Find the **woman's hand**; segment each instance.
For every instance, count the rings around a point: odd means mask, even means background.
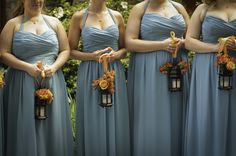
[[[108,48],[104,48],[106,49],[98,50],[92,53],[93,57],[93,60],[97,61],[98,62],[99,62],[100,56],[109,50]]]
[[[43,71],[46,77],[52,77],[55,73],[57,70],[54,66],[53,68],[53,65],[49,66],[47,65],[45,66]]]
[[[26,72],[33,77],[36,77],[40,75],[42,71],[40,70],[42,69],[39,69],[37,64],[28,64],[30,65],[26,68]]]
[[[229,38],[226,42],[226,45],[227,49],[236,51],[236,40],[234,39]]]
[[[169,39],[164,40],[165,47],[167,47],[164,49],[172,54],[176,51],[177,51],[184,45],[184,41],[180,38],[174,38],[174,42],[172,38],[167,38]]]

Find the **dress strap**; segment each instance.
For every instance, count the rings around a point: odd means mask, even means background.
[[[23,31],[24,29],[24,15],[22,15],[20,26],[20,31]]]
[[[116,22],[115,18],[110,9],[108,9],[108,11],[114,23],[115,25],[116,23]]]
[[[150,0],[148,0],[144,7],[144,9],[143,16],[145,14],[150,2]]]
[[[205,11],[204,10],[202,21],[200,22],[203,22],[210,7],[211,7],[216,4],[213,2],[210,4],[209,4]]]
[[[45,15],[42,15],[43,19],[47,25],[49,29],[53,30],[54,32],[54,30],[48,21],[44,16]]]
[[[88,8],[87,8],[84,13],[83,15],[82,22],[82,28],[85,26],[88,15]]]

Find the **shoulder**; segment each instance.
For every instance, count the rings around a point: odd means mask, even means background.
[[[202,21],[206,13],[208,8],[209,8],[209,5],[203,3],[203,4],[198,5],[194,12],[195,15],[196,13],[197,17],[198,15],[201,21]]]
[[[58,24],[62,23],[55,17],[51,16],[50,16],[43,14],[43,17],[50,25],[51,26],[54,28],[58,26]]]
[[[85,13],[87,9],[84,9],[80,11],[77,11],[73,14],[72,19],[73,20],[79,21],[83,18],[84,14]]]
[[[148,4],[148,0],[146,0],[144,1],[139,3],[133,6],[133,9],[132,7],[131,12],[137,15],[141,15],[139,16],[143,15],[146,5],[148,5],[147,2]]]
[[[186,10],[184,6],[181,4],[177,2],[173,1],[172,0],[172,4],[180,11],[185,11]]]
[[[123,21],[123,17],[121,13],[117,11],[110,9],[108,10],[110,10],[112,14],[116,19],[119,23]]]
[[[18,16],[14,18],[13,18],[8,21],[7,22],[4,28],[8,29],[9,30],[10,29],[16,31],[14,32],[19,31],[21,23],[22,23],[22,20],[23,16],[21,15],[19,16]]]

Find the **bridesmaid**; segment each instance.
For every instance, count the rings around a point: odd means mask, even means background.
[[[216,63],[216,53],[219,48],[218,38],[223,37],[227,37],[232,35],[236,35],[236,0],[206,0],[203,4],[199,5],[192,16],[187,34],[186,47],[189,49],[197,52],[192,65],[192,71],[190,88],[189,107],[187,112],[185,150],[185,156],[236,156],[236,123],[236,75],[234,72],[233,83],[233,89],[230,91],[218,90],[218,77]],[[236,44],[235,40],[230,39],[226,42],[228,47],[231,51],[230,55],[235,57]],[[200,36],[202,36],[202,40],[200,40]]]
[[[187,74],[184,78],[184,87],[182,92],[172,92],[168,91],[168,80],[167,76],[160,73],[159,67],[171,59],[171,54],[175,49],[179,50],[179,57],[186,58],[186,54],[184,50],[180,50],[180,46],[184,46],[184,34],[186,30],[189,17],[184,7],[180,4],[176,2],[165,0],[146,0],[134,6],[129,17],[126,34],[126,43],[128,50],[132,52],[129,66],[128,83],[129,104],[131,105],[131,113],[132,155],[137,156],[173,156],[171,155],[182,156],[184,113],[184,109],[186,106],[188,82]],[[173,30],[178,38],[174,38],[179,41],[178,44],[171,44],[170,33]]]
[[[69,41],[71,49],[71,56],[76,59],[81,60],[81,63],[78,70],[77,91],[76,99],[77,107],[76,126],[77,124],[76,147],[76,156],[130,156],[130,150],[129,119],[128,109],[127,90],[125,81],[124,68],[119,60],[125,56],[126,50],[124,47],[124,34],[125,30],[124,23],[122,16],[119,12],[110,9],[106,7],[106,0],[91,0],[90,6],[86,9],[75,13],[72,17],[69,34]],[[99,105],[100,101],[99,97],[100,93],[92,88],[92,81],[99,78],[103,75],[103,66],[98,62],[101,55],[106,52],[106,47],[112,47],[113,52],[110,56],[110,64],[109,68],[115,70],[116,75],[115,80],[115,92],[113,98],[113,106],[109,108],[104,108]],[[81,38],[83,45],[83,51],[78,51],[77,49],[80,38]]]
[[[19,0],[19,4],[15,13],[16,17],[7,22],[1,34],[0,46],[3,62],[10,66],[7,72],[6,79],[6,84],[4,89],[5,123],[6,156],[72,156],[73,150],[72,151],[73,144],[70,120],[70,112],[64,77],[60,69],[69,57],[70,53],[66,35],[62,25],[56,18],[42,14],[42,9],[44,5],[44,0]],[[47,87],[51,89],[54,96],[52,104],[48,106],[48,119],[41,121],[35,119],[34,107],[35,105],[35,89],[36,91],[35,77],[38,77],[44,71],[46,78],[45,82]],[[43,71],[39,67],[36,62],[41,60],[47,65]]]

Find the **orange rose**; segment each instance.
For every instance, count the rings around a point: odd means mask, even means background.
[[[38,89],[40,90],[36,90],[35,95],[41,100],[48,101],[46,102],[51,103],[53,99],[53,95],[51,91],[48,89]]]
[[[99,86],[100,86],[102,90],[106,90],[108,88],[109,84],[107,80],[102,80],[99,82]]]
[[[228,63],[227,61],[226,68],[231,71],[235,69],[235,63],[231,61],[229,61]]]

